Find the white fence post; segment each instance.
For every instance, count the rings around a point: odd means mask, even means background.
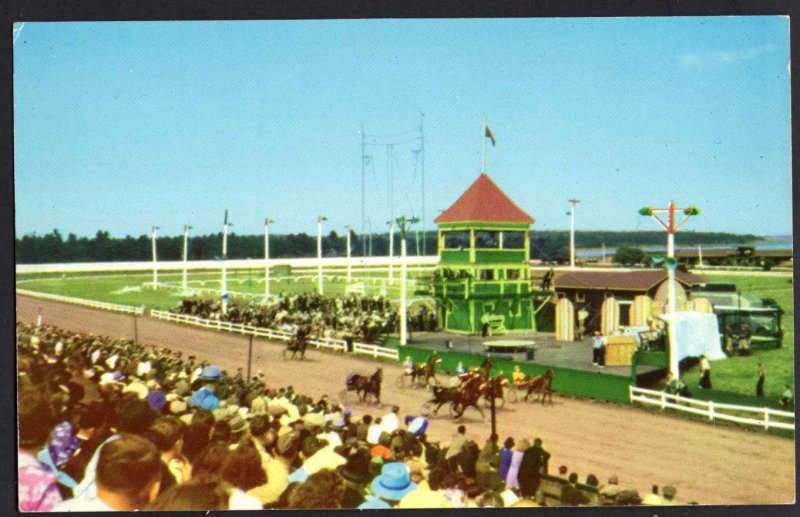
[[[764,408],[764,424],[765,430],[769,430],[770,416],[770,412],[768,408]]]
[[[709,401],[709,420],[712,421],[714,420],[714,404],[713,400],[711,401]]]
[[[661,410],[664,410],[666,406],[666,394],[663,392],[661,392]]]

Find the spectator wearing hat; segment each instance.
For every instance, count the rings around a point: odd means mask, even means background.
[[[393,505],[395,505],[408,494],[417,489],[417,484],[411,481],[408,469],[403,463],[395,462],[391,462],[383,465],[380,475],[375,478],[370,485],[372,493],[377,496]]]
[[[215,365],[209,365],[204,368],[200,377],[202,385],[189,399],[189,405],[192,407],[197,407],[211,411],[219,409],[220,405],[220,401],[215,392],[218,388],[219,382],[222,376],[219,366]]]
[[[344,481],[344,489],[341,504],[341,508],[357,508],[365,501],[367,484],[371,481],[372,477],[369,471],[370,458],[369,451],[364,447],[351,447],[344,451],[346,463],[338,468],[338,472]]]
[[[156,498],[159,491],[161,475],[160,460],[157,450],[147,439],[131,434],[121,434],[117,438],[103,447],[100,452],[96,472],[96,495],[88,498],[77,498],[66,501],[55,507],[53,511],[131,511],[143,509]]]
[[[35,455],[47,442],[54,419],[52,408],[45,394],[35,389],[29,389],[19,393],[18,405],[19,411],[18,419],[19,433],[18,466],[18,492],[19,510],[24,511],[50,511],[63,500],[58,487],[56,471],[36,459]]]

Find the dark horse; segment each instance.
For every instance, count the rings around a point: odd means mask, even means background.
[[[359,400],[366,403],[368,394],[374,396],[379,407],[380,405],[380,396],[382,376],[382,368],[379,367],[373,375],[369,377],[356,374],[352,374],[347,377],[345,393],[348,391],[354,391],[358,394]]]
[[[283,352],[283,358],[287,360],[289,352],[291,355],[291,359],[294,359],[299,353],[300,359],[304,359],[305,353],[308,346],[308,341],[309,329],[304,326],[300,326],[294,336],[289,341],[286,348]]]
[[[432,389],[433,398],[424,404],[423,408],[435,405],[433,412],[434,416],[444,404],[450,403],[454,419],[462,416],[467,407],[473,407],[478,410],[482,418],[485,418],[482,409],[477,405],[481,394],[480,387],[480,377],[476,376],[472,376],[465,381],[460,386],[454,387],[445,387],[433,386]]]
[[[425,364],[418,364],[414,365],[411,375],[413,384],[417,383],[417,379],[424,379],[424,384],[428,386],[430,378],[434,380],[434,384],[438,384],[436,377],[436,365],[441,362],[441,358],[435,352],[429,356]]]
[[[542,404],[549,398],[551,405],[552,403],[552,395],[551,384],[555,373],[553,368],[549,368],[545,374],[541,376],[532,377],[526,380],[522,387],[527,387],[527,392],[524,398],[525,402],[532,393],[536,393],[541,400]]]

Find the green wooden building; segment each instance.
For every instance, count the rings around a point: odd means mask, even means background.
[[[438,239],[439,261],[434,278],[434,293],[437,303],[437,316],[439,327],[449,331],[471,333],[481,331],[485,315],[494,333],[513,332],[530,332],[536,329],[530,285],[529,242],[529,228],[535,219],[518,207],[486,174],[481,174],[475,182],[446,210],[434,221],[439,225]]]

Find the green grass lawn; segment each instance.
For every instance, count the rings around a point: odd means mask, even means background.
[[[734,282],[743,294],[753,298],[774,298],[785,312],[781,321],[784,332],[783,345],[779,349],[760,351],[754,351],[753,355],[745,357],[732,357],[711,363],[712,369],[711,377],[713,390],[709,391],[700,390],[698,386],[700,374],[697,366],[683,373],[683,378],[697,398],[726,402],[737,403],[732,397],[750,404],[775,406],[785,384],[790,384],[794,392],[794,351],[793,286],[789,276],[773,277],[762,277],[751,275],[707,275],[709,282]],[[762,363],[766,371],[765,399],[756,399],[755,394],[758,361]],[[734,397],[742,394],[744,399]]]
[[[171,309],[181,301],[182,272],[159,272],[159,284],[168,284],[174,288],[162,287],[154,291],[151,286],[152,272],[124,272],[88,275],[83,273],[73,274],[55,274],[51,273],[22,275],[17,276],[17,286],[24,289],[105,302],[159,309]],[[228,289],[232,298],[237,298],[237,293],[249,299],[249,295],[262,295],[264,291],[263,270],[230,270],[227,275]],[[288,278],[271,277],[270,285],[271,293],[286,293],[317,292],[316,270],[300,270]],[[400,299],[400,279],[395,279],[393,285],[386,282],[386,272],[367,270],[353,273],[353,282],[363,281],[368,294],[373,295],[386,293],[393,300]],[[189,290],[220,290],[221,283],[219,271],[196,271],[188,273]],[[344,271],[332,271],[336,278],[325,278],[323,286],[325,294],[331,296],[344,294],[347,284]],[[425,288],[427,275],[413,271],[408,278],[418,280],[417,284],[409,283],[409,299],[420,298],[414,295],[414,285]],[[395,268],[395,276],[399,275],[399,268]],[[201,294],[205,296],[212,296],[211,292]]]

